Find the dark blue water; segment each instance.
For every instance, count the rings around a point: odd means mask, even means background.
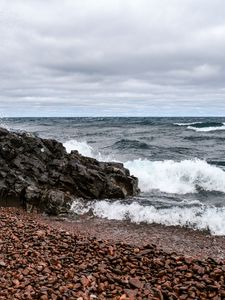
[[[209,229],[212,234],[225,234],[225,118],[15,118],[1,119],[1,125],[11,130],[28,131],[37,136],[56,139],[63,142],[68,151],[76,149],[84,155],[94,157],[101,160],[114,160],[123,162],[133,175],[138,176],[141,192],[140,196],[126,201],[94,201],[87,204],[78,201],[74,204],[73,208],[76,213],[82,213],[91,210],[94,215],[112,219],[129,219],[134,222],[159,223],[167,225],[176,225],[187,226],[200,229]]]

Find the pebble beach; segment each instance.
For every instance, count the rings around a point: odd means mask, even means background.
[[[161,299],[225,299],[225,285],[224,280],[225,266],[223,237],[208,237],[206,233],[187,231],[182,241],[183,229],[173,228],[163,234],[161,228],[152,228],[152,237],[148,234],[141,235],[141,227],[126,224],[123,229],[119,230],[122,226],[118,223],[114,225],[98,220],[81,220],[77,222],[62,221],[35,214],[29,214],[20,209],[12,208],[0,208],[0,299],[37,299],[46,300],[69,299],[73,300],[100,299]],[[182,247],[172,246],[175,236]],[[192,238],[196,240],[196,245],[192,242]],[[185,239],[187,244],[181,245]],[[213,252],[210,246],[214,247]],[[172,250],[177,247],[177,251]]]

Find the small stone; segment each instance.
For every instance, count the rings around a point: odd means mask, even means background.
[[[88,286],[90,282],[88,278],[84,276],[81,278],[81,282],[84,287]]]
[[[130,274],[133,274],[131,275],[135,274],[136,270],[135,269],[131,269]]]
[[[19,280],[15,279],[12,281],[15,286],[19,286],[20,284]]]
[[[113,256],[114,254],[114,250],[112,246],[109,246],[108,250],[110,255]]]
[[[122,294],[124,295],[120,296],[119,300],[124,300],[128,299],[126,294]]]
[[[189,272],[185,274],[185,277],[190,278],[194,275],[190,272]]]
[[[39,237],[44,237],[46,234],[47,233],[43,230],[38,230],[37,232],[36,230],[36,235]]]
[[[137,278],[131,278],[129,281],[130,284],[135,287],[139,289],[143,288],[143,283]]]
[[[44,268],[44,267],[39,265],[39,266],[36,267],[36,268],[40,273]]]
[[[132,300],[136,300],[136,297],[138,290],[125,289],[124,292],[126,293],[129,298],[127,299]]]
[[[4,261],[0,260],[0,267],[6,267],[6,263]]]

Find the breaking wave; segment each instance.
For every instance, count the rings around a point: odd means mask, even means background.
[[[186,128],[197,131],[198,132],[208,132],[212,131],[225,130],[225,123],[220,123],[223,125],[215,126],[203,127],[189,126]]]
[[[81,154],[85,156],[94,157],[95,155],[93,147],[90,146],[86,141],[80,142],[76,140],[70,140],[63,143],[63,144],[66,149],[66,150],[69,154],[72,150],[76,150]]]
[[[225,193],[225,172],[218,167],[210,165],[205,161],[197,159],[193,160],[185,160],[178,162],[172,160],[154,161],[138,159],[138,160],[129,161],[125,163],[125,167],[129,169],[132,175],[138,177],[141,191],[145,192],[149,192],[152,190],[159,190],[162,192],[178,194],[196,193],[201,190],[208,191],[216,191]]]
[[[147,193],[153,190],[158,190],[167,193],[180,194],[197,193],[200,191],[216,191],[225,193],[225,172],[220,168],[205,161],[197,159],[191,160],[183,160],[179,162],[171,160],[157,161],[152,161],[145,159],[137,159],[135,160],[124,162],[124,166],[129,169],[131,174],[139,178],[139,186],[142,192]],[[75,140],[71,140],[64,143],[64,145],[68,153],[72,150],[78,150],[82,155],[92,157],[102,161],[103,160],[108,161],[113,159],[109,157],[104,157],[101,153],[96,151],[89,145],[85,142],[79,142]]]
[[[225,123],[221,122],[214,122],[210,121],[212,122],[198,122],[180,123],[173,123],[174,125],[181,126],[187,126],[187,129],[196,130],[194,131],[201,132],[207,132],[221,130],[225,130]]]
[[[69,153],[73,150],[77,150],[78,152],[84,156],[92,157],[97,159],[99,160],[103,160],[103,158],[100,152],[97,151],[86,142],[87,141],[80,142],[76,140],[71,140],[64,143],[63,142],[63,146],[67,149],[65,150]]]
[[[169,226],[179,226],[202,230],[209,230],[212,235],[225,235],[225,208],[207,207],[203,206],[197,207],[175,207],[164,209],[158,209],[153,206],[143,206],[136,202],[129,204],[124,204],[120,201],[111,202],[104,200],[100,201],[89,202],[85,205],[78,201],[74,202],[71,209],[76,214],[92,213],[95,217],[105,218],[113,220],[129,220],[135,223],[139,223],[143,222],[148,224],[152,224],[154,223]]]
[[[112,155],[111,157],[107,156],[103,156],[99,151],[97,151],[85,141],[78,141],[74,139],[73,139],[63,143],[63,146],[67,149],[65,150],[69,153],[73,150],[77,150],[81,155],[94,158],[100,161],[108,161],[112,160]]]

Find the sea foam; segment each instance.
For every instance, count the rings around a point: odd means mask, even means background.
[[[77,150],[78,152],[84,156],[94,157],[95,155],[93,147],[92,147],[85,141],[78,141],[74,139],[72,140],[70,140],[63,143],[64,147],[65,147],[67,152],[69,153],[73,150]]]
[[[91,157],[96,159],[100,161],[106,161],[110,159],[102,156],[100,152],[97,151],[85,141],[79,141],[72,139],[74,140],[65,141],[67,142],[63,143],[64,147],[65,147],[67,152],[69,153],[73,150],[77,150],[78,152],[84,156]]]
[[[136,202],[129,204],[125,204],[120,201],[111,202],[104,200],[100,201],[95,201],[84,204],[78,201],[74,202],[71,209],[74,213],[82,214],[90,212],[97,217],[113,220],[129,220],[135,223],[139,223],[143,222],[147,224],[152,224],[154,223],[169,226],[180,226],[203,230],[209,230],[212,235],[225,235],[225,208],[207,207],[203,206],[197,207],[175,207],[164,209],[158,209],[152,206],[143,206]]]
[[[202,127],[188,126],[187,129],[189,129],[193,130],[197,132],[208,132],[212,131],[225,130],[225,123],[222,124],[224,125],[218,126],[212,126],[206,127]]]
[[[130,204],[119,201],[110,202],[106,200],[102,200],[92,201],[84,203],[78,200],[73,203],[72,207],[72,211],[78,214],[83,214],[89,212],[98,217],[117,220],[123,220],[128,219],[132,222],[138,223],[143,222],[150,224],[154,223],[169,226],[182,226],[202,230],[209,230],[212,235],[225,235],[225,207],[220,207],[208,206],[201,204],[185,207],[179,206],[175,206],[168,208],[157,208],[151,205],[145,206],[135,200]],[[158,190],[162,192],[177,194],[198,193],[199,190],[225,192],[225,172],[220,168],[209,164],[205,161],[199,159],[176,161],[171,160],[157,161],[153,161],[145,159],[138,159],[124,162],[125,167],[129,169],[131,174],[139,178],[139,187],[144,194],[147,194],[153,190]],[[106,158],[97,152],[89,145],[85,142],[80,142],[73,140],[63,144],[69,152],[76,149],[82,154],[102,160],[110,160],[110,158]]]
[[[221,169],[215,166],[210,165],[205,161],[196,159],[194,160],[185,160],[178,162],[172,160],[154,161],[138,159],[138,160],[129,161],[125,163],[125,167],[129,169],[132,175],[139,177],[139,184],[141,191],[146,192],[155,189],[162,191],[162,192],[180,194],[195,193],[200,190],[225,192],[225,172]]]
[[[66,149],[67,153],[69,153],[73,150],[77,150],[81,155],[86,156],[97,159],[97,160],[102,161],[118,161],[111,155],[103,155],[98,151],[97,151],[85,141],[78,141],[74,139],[62,143],[64,144],[63,145]]]

